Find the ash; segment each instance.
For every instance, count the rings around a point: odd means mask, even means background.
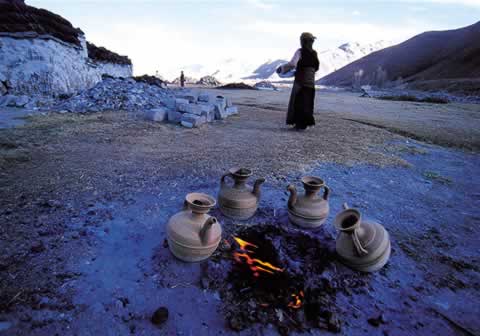
[[[238,230],[232,235],[255,245],[255,257],[283,269],[279,272],[262,272],[256,276],[246,264],[241,264],[232,257],[239,248],[233,237],[224,241],[213,257],[203,265],[203,278],[201,283],[204,288],[219,291],[222,301],[222,311],[231,329],[238,331],[248,328],[255,324],[272,325],[276,326],[281,334],[286,335],[294,331],[304,331],[315,328],[328,330],[332,332],[340,332],[342,324],[341,312],[336,305],[336,294],[342,291],[348,294],[352,290],[367,290],[369,275],[351,271],[343,267],[337,267],[334,238],[321,232],[313,233],[277,225],[266,224],[245,227]]]

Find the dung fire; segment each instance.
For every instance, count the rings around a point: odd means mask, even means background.
[[[251,243],[245,241],[237,237],[233,237],[238,244],[241,252],[234,252],[234,259],[239,263],[246,263],[249,267],[255,277],[259,277],[261,272],[272,274],[276,272],[283,272],[283,269],[280,268],[273,265],[269,262],[263,261],[257,258],[254,258],[255,251],[247,248],[257,249],[259,247]]]
[[[317,328],[337,332],[341,330],[341,322],[335,305],[337,292],[345,288],[349,290],[366,285],[356,276],[346,275],[338,271],[334,263],[334,241],[328,237],[320,237],[286,227],[265,224],[237,229],[224,245],[223,250],[206,264],[202,281],[210,289],[219,290],[224,314],[231,329],[239,331],[258,323],[262,325],[274,324],[282,335],[287,335],[294,331],[304,331]]]

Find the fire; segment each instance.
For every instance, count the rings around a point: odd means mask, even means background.
[[[249,267],[255,277],[261,276],[259,272],[262,272],[272,274],[276,272],[283,272],[283,269],[275,266],[268,262],[266,262],[256,258],[254,258],[250,255],[256,253],[252,250],[248,250],[249,247],[255,249],[259,247],[237,237],[233,237],[238,244],[240,248],[241,252],[234,252],[234,259],[239,263],[245,262]]]
[[[295,308],[293,309],[298,309],[302,307],[303,304],[302,299],[304,298],[304,294],[303,291],[300,291],[299,294],[291,294],[291,296],[293,299],[293,301],[288,304],[288,307]]]

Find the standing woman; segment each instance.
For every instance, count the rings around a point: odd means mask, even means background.
[[[286,121],[287,125],[294,125],[296,130],[304,130],[309,126],[315,125],[315,121],[313,116],[315,93],[315,74],[319,68],[319,62],[317,53],[313,48],[313,44],[316,37],[309,33],[303,32],[300,38],[301,48],[297,50],[292,59],[282,70],[282,72],[288,71],[289,69],[296,68],[294,84],[292,90],[288,108],[287,119]]]

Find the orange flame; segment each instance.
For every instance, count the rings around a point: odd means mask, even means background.
[[[294,298],[294,301],[289,303],[288,306],[289,307],[296,309],[297,309],[301,308],[303,304],[302,300],[304,297],[304,295],[303,291],[300,291],[299,294],[294,294],[290,295]]]
[[[238,252],[234,252],[234,259],[239,263],[245,262],[249,267],[252,271],[254,276],[257,277],[261,274],[259,272],[269,273],[270,274],[274,274],[274,272],[283,272],[284,270],[269,263],[256,258],[252,258],[249,254],[254,254],[254,251],[246,249],[249,247],[254,248],[258,248],[258,246],[243,240],[237,237],[233,237],[238,244],[240,249],[243,253]]]
[[[245,250],[246,251],[248,246],[250,246],[254,248],[258,248],[259,247],[253,244],[243,240],[237,237],[233,237],[235,241],[239,244],[241,250]]]

